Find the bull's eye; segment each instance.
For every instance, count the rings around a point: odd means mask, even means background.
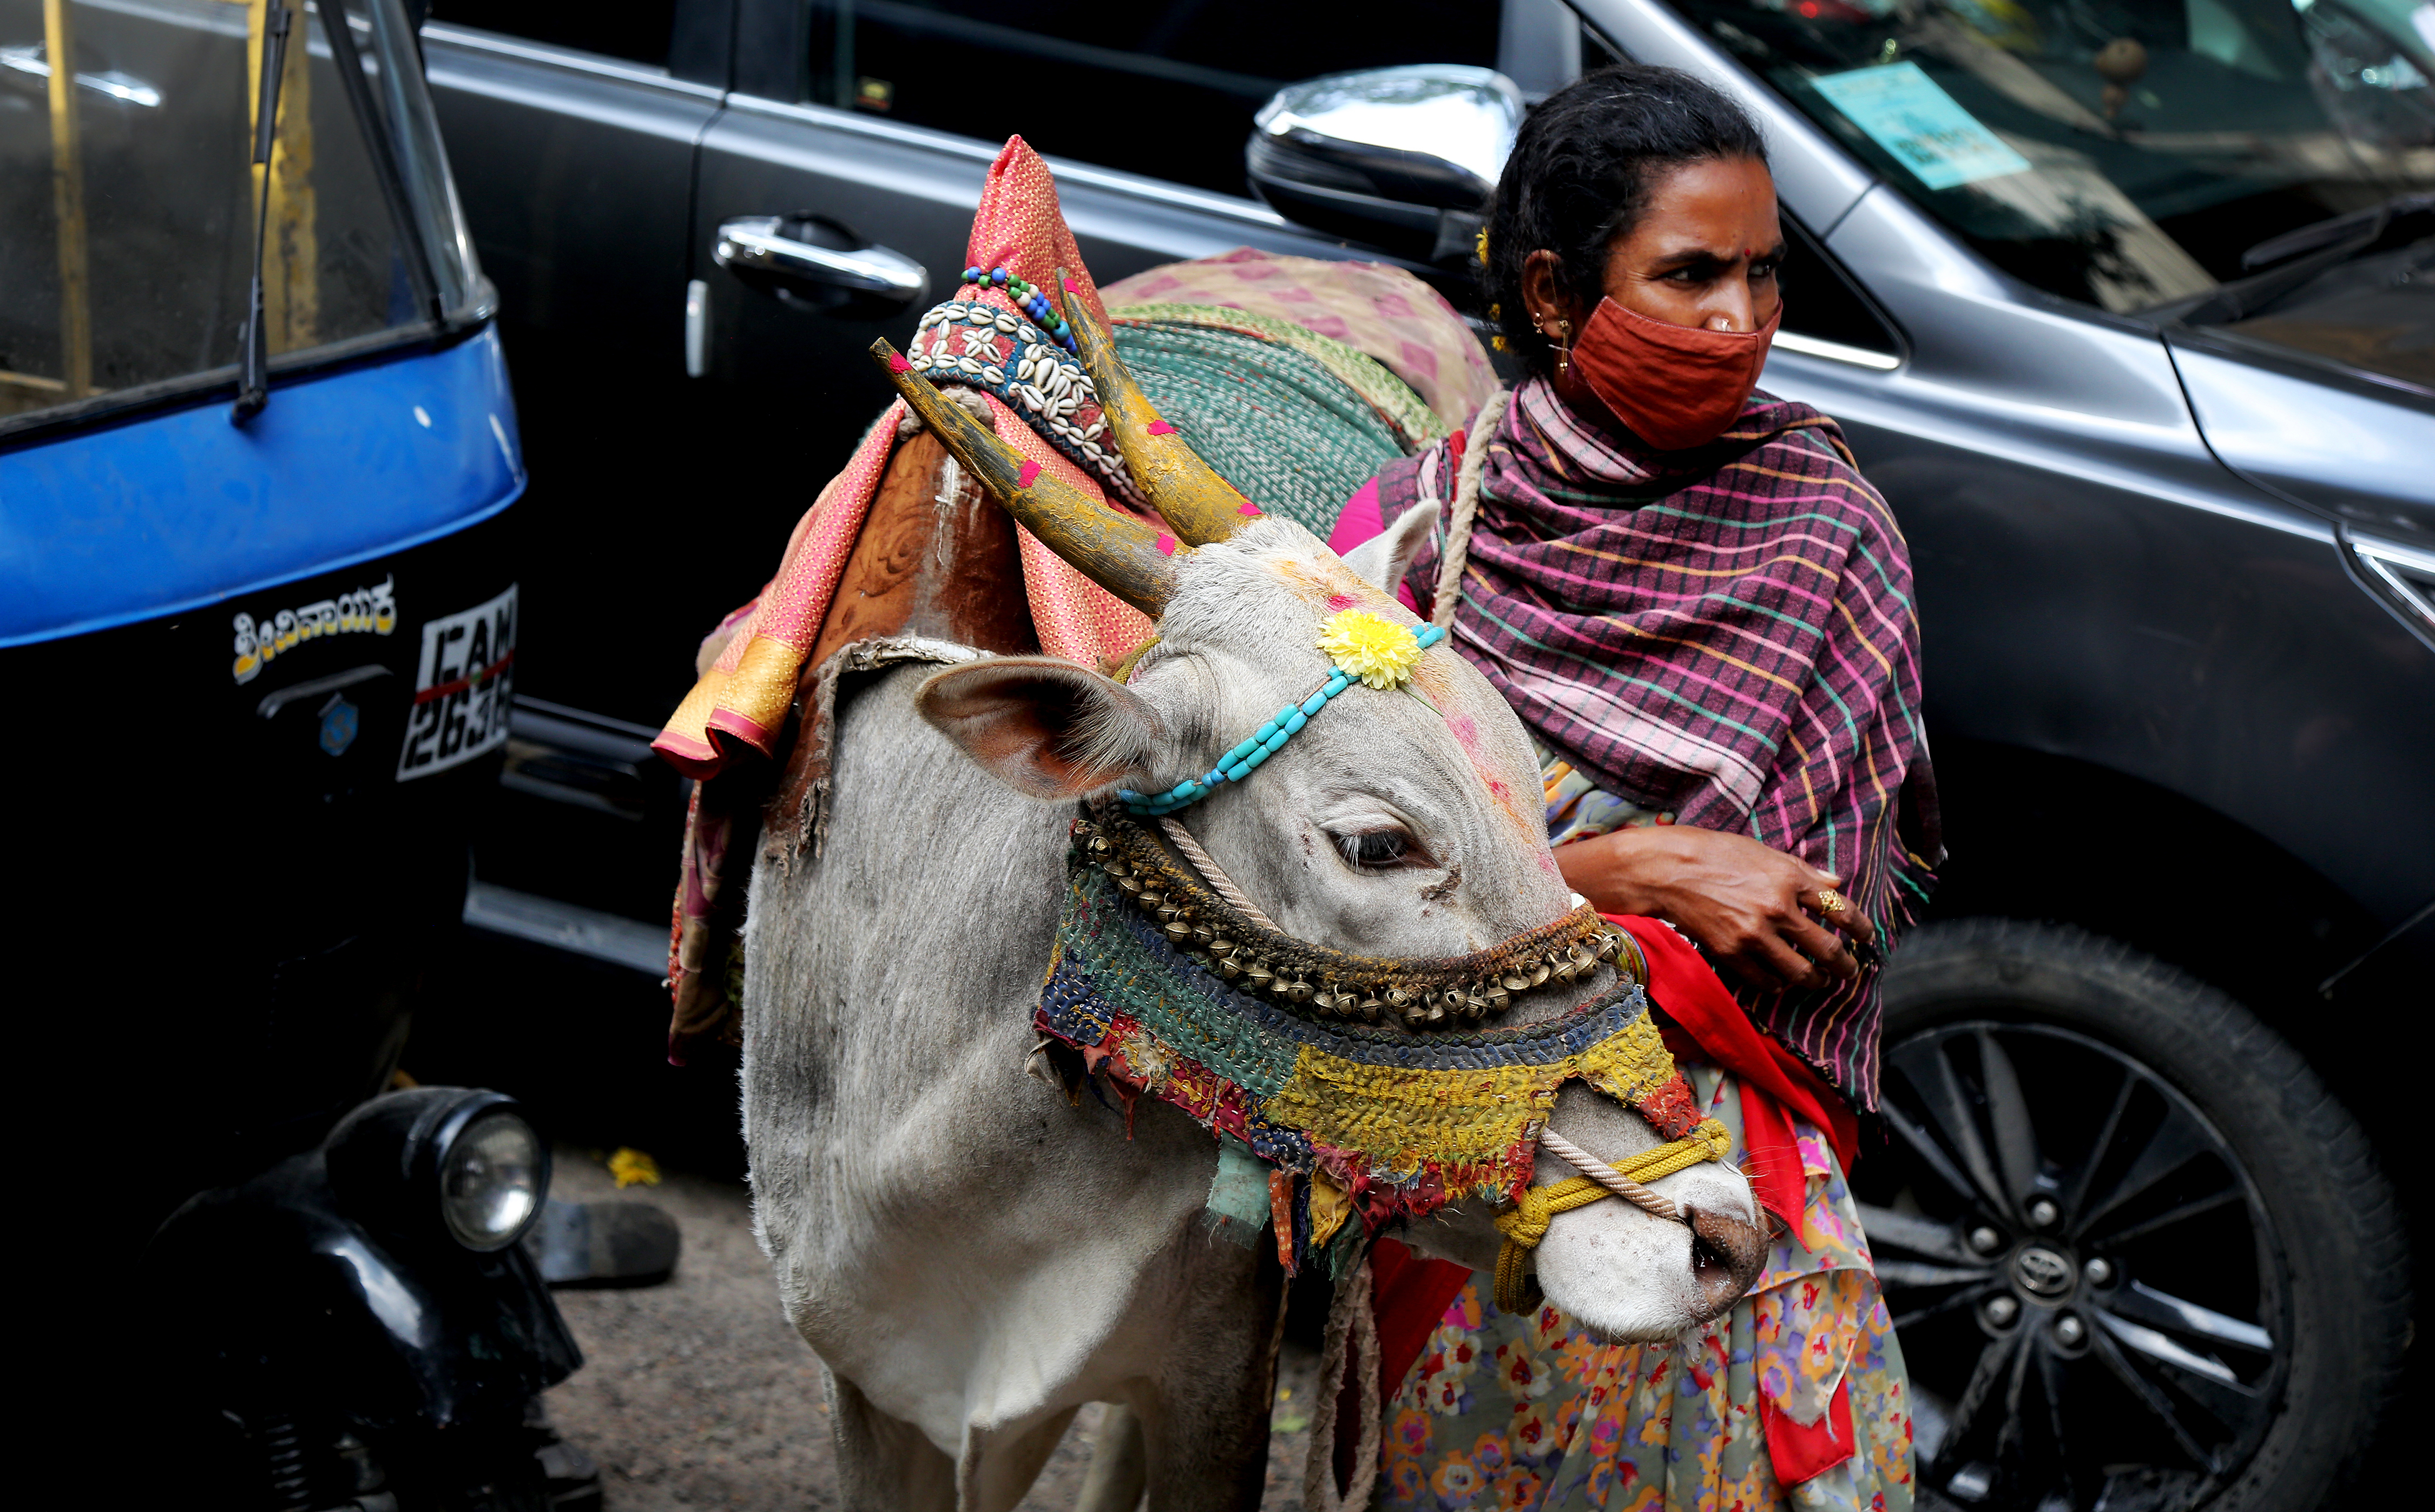
[[[1378,870],[1402,865],[1414,852],[1410,836],[1401,829],[1386,828],[1333,836],[1347,864],[1358,870]]]

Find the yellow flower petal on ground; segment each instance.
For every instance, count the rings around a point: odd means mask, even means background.
[[[658,1185],[661,1181],[661,1175],[654,1160],[646,1153],[628,1147],[621,1147],[609,1159],[608,1167],[619,1190],[633,1184]]]
[[[1342,672],[1375,689],[1392,690],[1408,681],[1423,653],[1412,630],[1368,610],[1345,610],[1324,621],[1317,644]]]

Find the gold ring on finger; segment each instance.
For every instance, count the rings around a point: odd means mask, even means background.
[[[1846,906],[1844,899],[1835,889],[1821,889],[1819,895],[1820,904],[1822,911],[1829,914],[1840,911]]]

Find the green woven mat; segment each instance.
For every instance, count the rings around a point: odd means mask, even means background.
[[[1224,478],[1264,509],[1292,519],[1323,540],[1329,535],[1343,503],[1387,462],[1434,439],[1442,427],[1410,388],[1362,352],[1301,329],[1235,311],[1144,304],[1112,311],[1113,334],[1118,352],[1154,406]],[[1205,320],[1219,316],[1229,330]]]

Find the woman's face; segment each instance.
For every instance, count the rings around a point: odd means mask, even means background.
[[[1602,284],[1602,295],[1638,315],[1679,326],[1747,333],[1766,323],[1781,306],[1777,273],[1786,251],[1770,173],[1754,158],[1699,162],[1670,170],[1651,184],[1647,208],[1635,226],[1610,244]],[[1524,301],[1549,337],[1567,344],[1582,331],[1595,309],[1563,292],[1555,276],[1560,259],[1550,250],[1533,251],[1524,269]]]

